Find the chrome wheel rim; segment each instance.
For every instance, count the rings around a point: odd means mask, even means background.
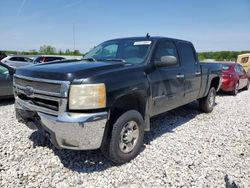
[[[215,102],[215,94],[213,92],[210,94],[209,101],[209,107],[213,107]]]
[[[138,141],[139,135],[139,128],[138,124],[134,121],[130,121],[124,125],[121,131],[120,136],[119,146],[121,151],[124,153],[128,153],[132,151],[136,145]]]

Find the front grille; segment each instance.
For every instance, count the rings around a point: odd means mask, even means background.
[[[61,84],[50,83],[40,82],[29,80],[27,80],[19,78],[16,77],[15,80],[15,84],[19,86],[24,87],[29,86],[35,89],[36,90],[45,91],[49,92],[60,93],[61,91]]]
[[[25,101],[29,101],[29,103],[45,108],[52,109],[50,110],[58,111],[59,105],[58,101],[51,100],[39,98],[35,97],[36,98],[31,98],[25,95],[26,94],[18,93],[17,96],[21,99]]]
[[[67,100],[69,85],[70,83],[66,81],[61,81],[42,79],[33,78],[20,76],[15,74],[14,78],[14,82],[15,96],[18,97],[19,101],[23,101],[23,103],[33,107],[33,111],[38,112],[43,112],[49,114],[57,115],[59,112],[65,112],[67,107]]]

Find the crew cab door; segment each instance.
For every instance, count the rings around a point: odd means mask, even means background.
[[[148,78],[150,83],[152,96],[151,113],[152,115],[156,115],[175,108],[182,105],[184,101],[184,71],[180,63],[176,47],[174,43],[170,40],[160,40],[157,45],[153,56],[152,61],[154,62],[155,70],[148,75]],[[167,66],[159,66],[162,56],[173,56],[177,58],[176,64]]]
[[[185,77],[184,89],[185,103],[188,103],[198,98],[201,86],[201,67],[198,61],[195,50],[192,44],[188,42],[182,41],[178,41],[177,44],[178,51],[180,56],[181,64],[183,65]]]

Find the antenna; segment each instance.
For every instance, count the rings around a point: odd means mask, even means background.
[[[146,35],[146,38],[150,38],[150,36],[148,32]]]

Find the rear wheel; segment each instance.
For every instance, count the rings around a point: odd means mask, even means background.
[[[143,119],[141,115],[138,111],[134,110],[130,110],[121,115],[117,120],[113,126],[112,133],[111,131],[110,139],[103,145],[101,149],[105,156],[114,162],[118,164],[122,164],[127,162],[131,160],[137,156],[143,143],[144,131],[144,123]]]
[[[247,85],[242,89],[247,90],[249,89],[250,81],[248,79],[247,84]]]
[[[209,113],[213,111],[213,108],[215,104],[216,91],[214,87],[211,87],[207,96],[199,100],[199,105],[201,110],[206,113]]]

